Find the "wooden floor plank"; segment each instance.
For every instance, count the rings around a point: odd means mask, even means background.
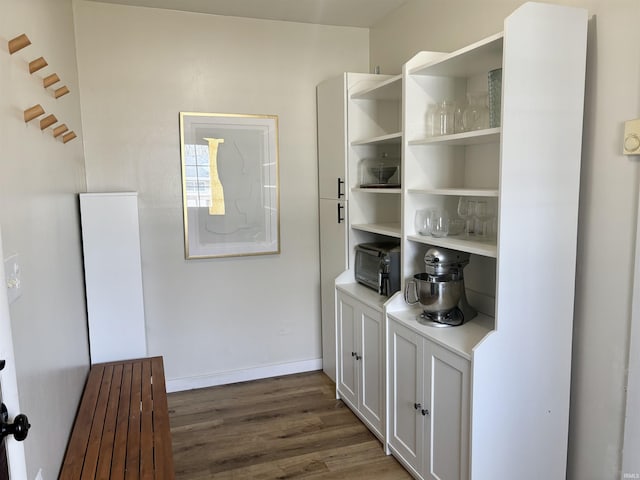
[[[335,385],[321,372],[307,373],[185,392],[170,393],[168,397],[176,474],[177,480],[224,479],[262,480],[300,478],[318,480],[335,479],[404,480],[412,478],[393,457],[385,455],[381,444],[345,405],[335,398]]]

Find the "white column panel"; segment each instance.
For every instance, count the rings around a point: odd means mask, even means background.
[[[121,193],[96,193],[80,194],[83,244],[91,359],[92,364],[147,356],[141,268],[137,197],[137,193],[125,192]]]

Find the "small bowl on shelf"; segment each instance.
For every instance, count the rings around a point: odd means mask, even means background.
[[[397,166],[371,166],[373,167],[368,167],[368,171],[372,179],[376,179],[371,183],[384,184],[388,183],[389,179],[395,174],[397,170]]]

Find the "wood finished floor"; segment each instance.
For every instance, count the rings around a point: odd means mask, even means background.
[[[409,475],[393,457],[385,455],[381,444],[343,403],[335,398],[335,386],[323,372],[311,372],[248,382],[169,394],[168,398],[175,468],[177,480],[222,479],[290,479],[294,478],[315,479],[387,480],[411,479]]]

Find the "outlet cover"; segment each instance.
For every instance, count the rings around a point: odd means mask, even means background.
[[[21,269],[19,259],[19,255],[15,254],[5,259],[4,267],[5,271],[5,282],[7,290],[8,301],[10,305],[22,295]]]

